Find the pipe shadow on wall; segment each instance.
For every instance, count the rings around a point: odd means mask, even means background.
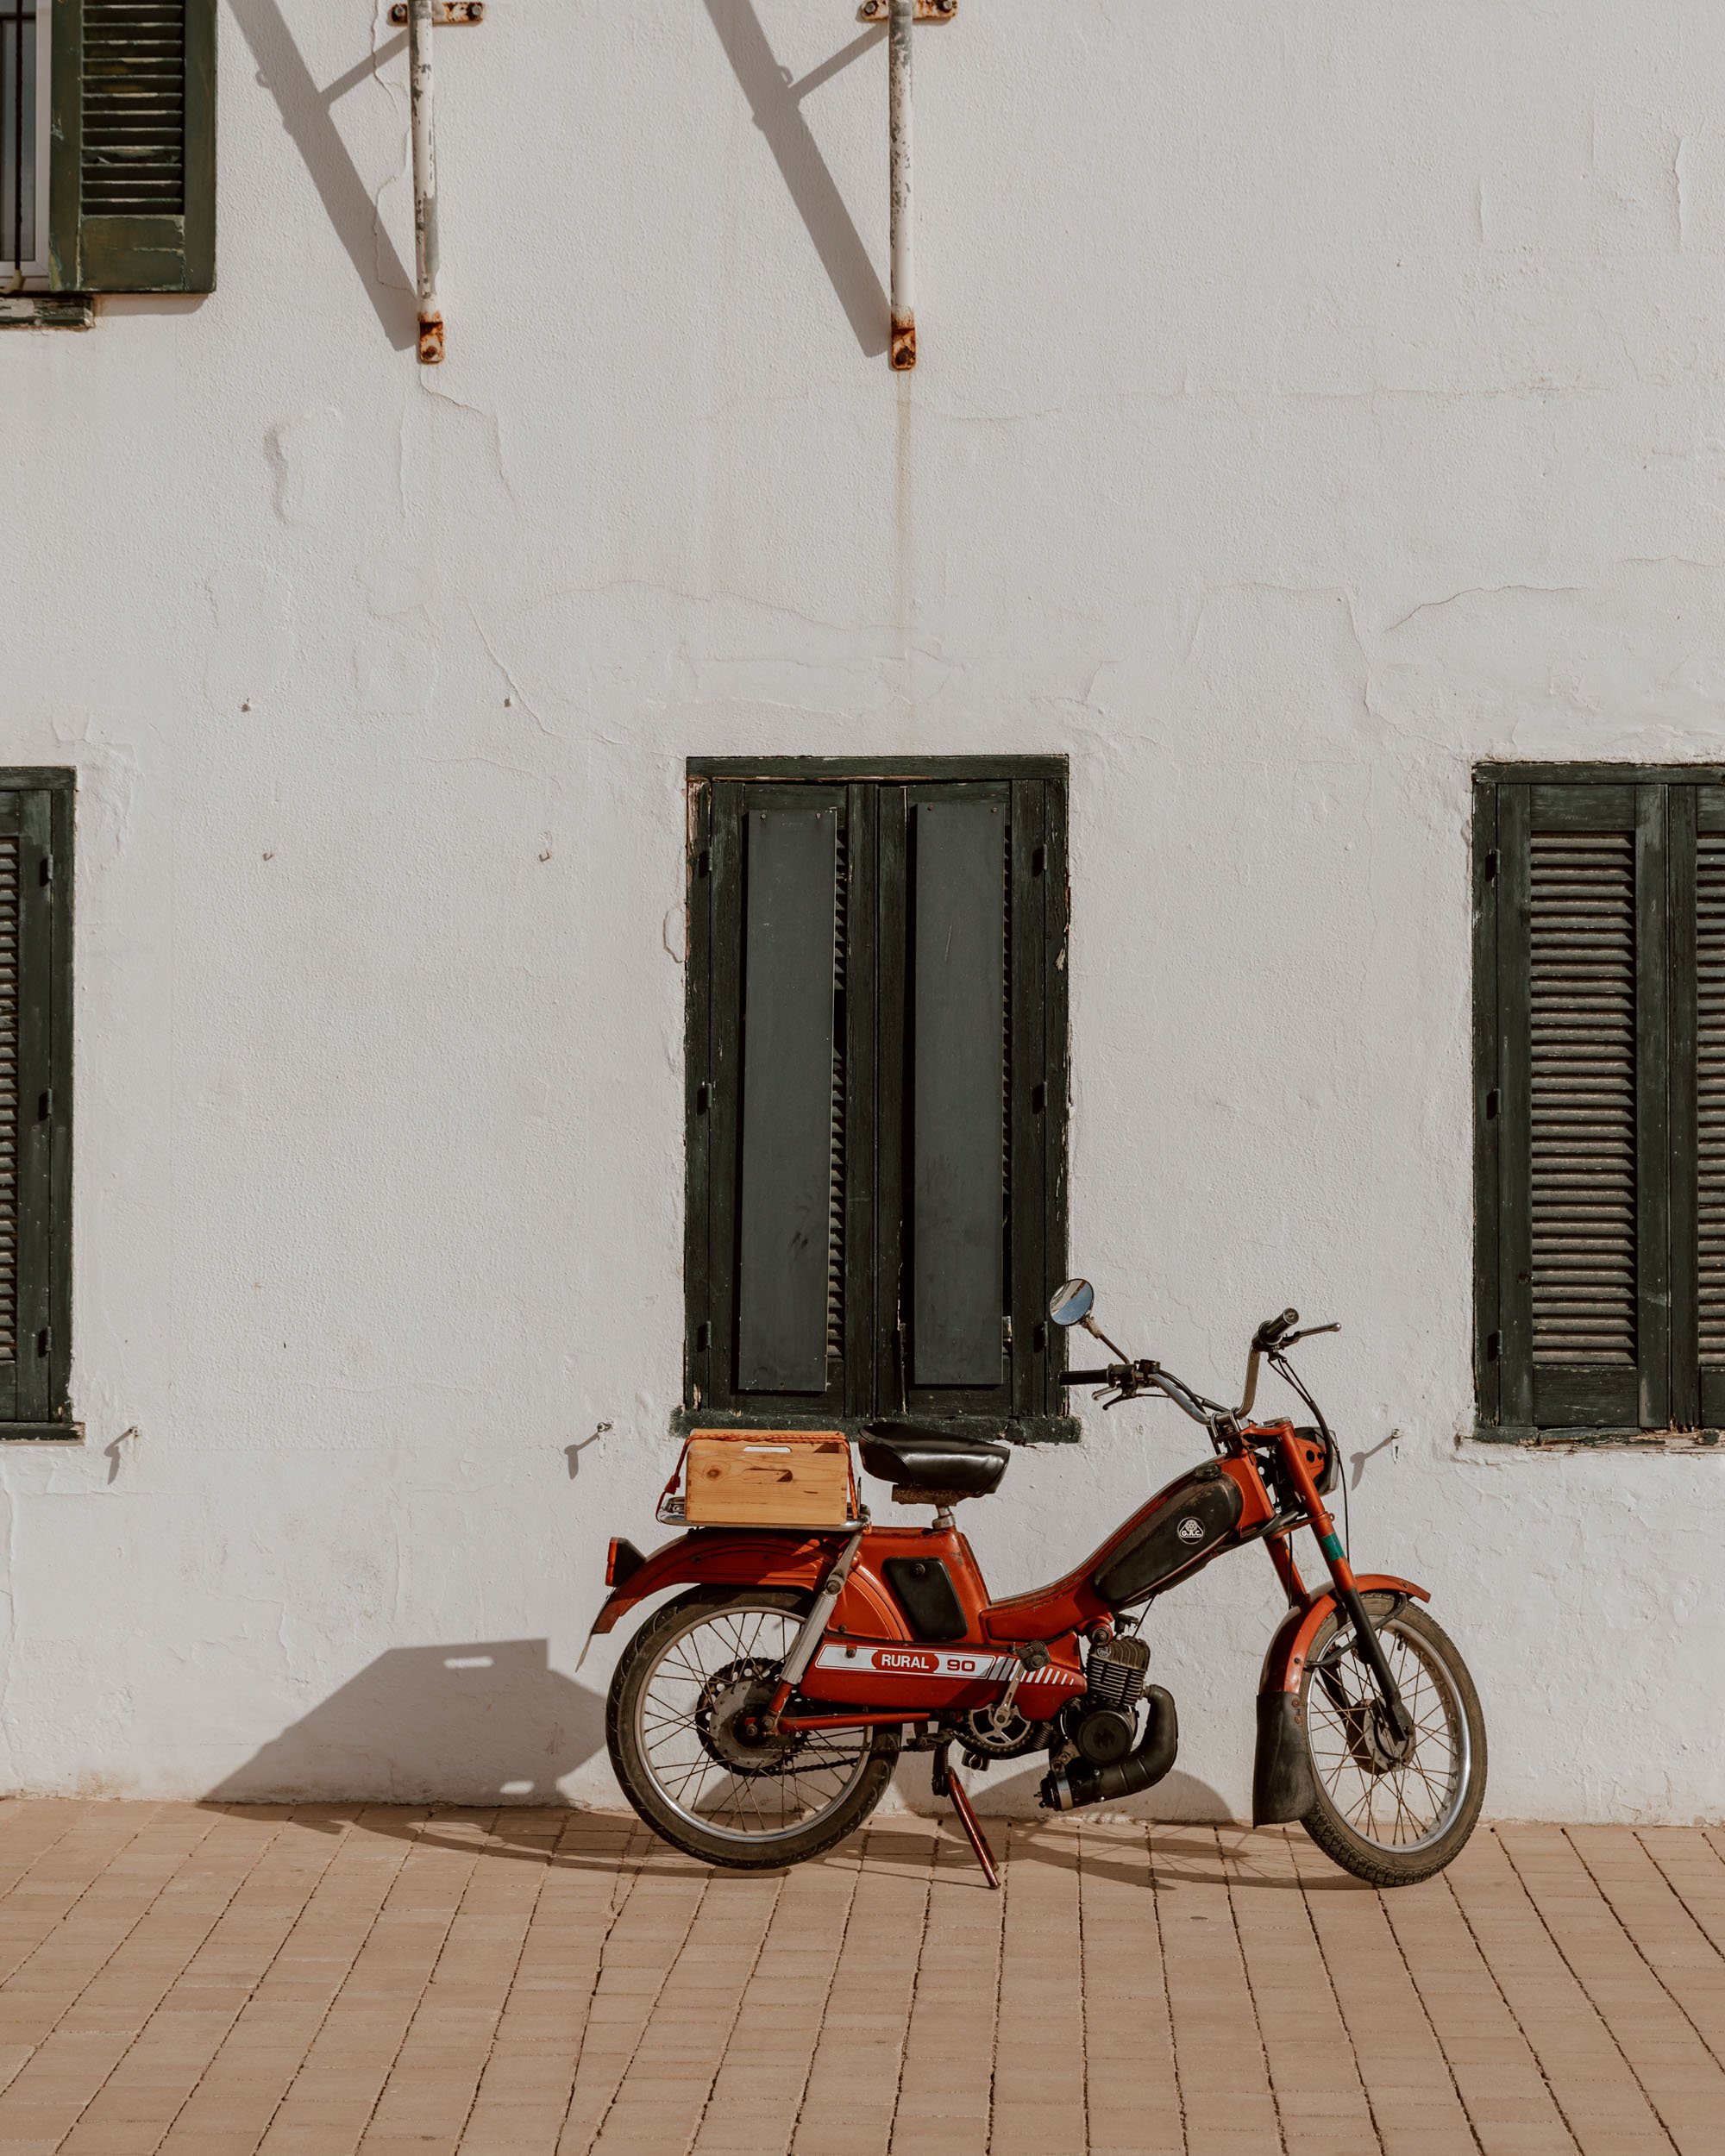
[[[702,0],[723,47],[826,274],[865,355],[876,358],[888,348],[889,302],[851,216],[802,113],[802,99],[886,36],[882,28],[868,28],[799,82],[779,65],[751,0]]]
[[[415,347],[417,336],[414,281],[381,226],[378,207],[344,144],[334,118],[334,106],[352,89],[373,77],[377,63],[405,50],[406,34],[390,41],[325,87],[317,84],[275,0],[230,0],[234,17],[257,66],[259,78],[276,101],[285,129],[300,154],[329,218],[392,344],[398,351]]]
[[[604,1698],[549,1667],[548,1641],[539,1638],[394,1649],[380,1656],[298,1721],[290,1726],[207,1795],[214,1802],[321,1802],[361,1799],[380,1802],[560,1803],[559,1781],[599,1753],[604,1746]]]

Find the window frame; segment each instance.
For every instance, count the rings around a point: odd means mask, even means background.
[[[1699,789],[1725,787],[1725,764],[1650,765],[1617,761],[1479,762],[1473,770],[1471,890],[1474,1179],[1474,1438],[1522,1445],[1718,1444],[1722,1432],[1703,1422],[1703,1379],[1697,1346],[1697,1269],[1683,1253],[1695,1245],[1695,1178],[1678,1166],[1695,1158],[1694,1063],[1696,1011],[1695,875]],[[1637,872],[1637,1051],[1646,1050],[1639,1012],[1651,1005],[1662,1035],[1650,1065],[1641,1065],[1637,1088],[1656,1081],[1638,1123],[1637,1232],[1644,1254],[1649,1235],[1662,1245],[1663,1260],[1653,1282],[1656,1325],[1657,1367],[1643,1381],[1640,1421],[1606,1417],[1559,1426],[1523,1419],[1534,1411],[1506,1378],[1521,1351],[1513,1302],[1505,1294],[1506,1248],[1518,1231],[1505,1217],[1506,1150],[1519,1142],[1505,1108],[1525,1077],[1506,1055],[1505,962],[1511,956],[1500,937],[1500,912],[1523,899],[1512,856],[1526,811],[1504,788],[1581,789],[1593,787],[1641,795],[1634,824],[1644,873]],[[1660,791],[1657,828],[1648,828],[1646,789]],[[1659,1160],[1659,1176],[1646,1181],[1649,1147]]]
[[[32,853],[21,852],[21,877],[44,893],[42,913],[33,931],[45,938],[47,1009],[33,1014],[45,1049],[47,1114],[38,1118],[48,1147],[47,1217],[31,1224],[21,1220],[18,1260],[19,1334],[26,1292],[32,1295],[32,1319],[43,1319],[49,1338],[43,1382],[37,1389],[41,1411],[0,1420],[0,1444],[32,1441],[80,1441],[83,1429],[72,1420],[70,1400],[72,1283],[72,1188],[74,864],[76,771],[60,767],[0,767],[0,792],[38,798],[40,811],[25,824]],[[26,1239],[35,1245],[36,1277],[26,1288]],[[24,924],[25,901],[21,889],[21,936],[31,932]],[[28,1019],[21,996],[21,1031]]]
[[[857,1431],[876,1414],[899,1411],[891,1398],[890,1344],[876,1308],[881,1264],[859,1258],[873,1190],[875,1141],[894,1109],[846,1133],[850,1158],[845,1192],[848,1332],[843,1395],[816,1407],[764,1398],[759,1406],[716,1406],[701,1398],[712,1340],[723,1316],[710,1253],[715,1206],[713,1160],[728,1149],[711,1063],[716,1050],[716,957],[735,943],[734,924],[716,937],[712,880],[715,783],[736,787],[743,799],[756,788],[845,787],[851,907],[877,908],[880,787],[1008,786],[1013,824],[1013,905],[1032,874],[1039,885],[1040,935],[1030,916],[1014,949],[1034,949],[1032,962],[1014,968],[1011,982],[1013,1063],[1033,1053],[1044,1075],[1034,1104],[1029,1085],[1012,1088],[1013,1161],[1034,1161],[1040,1171],[1012,1210],[1013,1336],[1000,1402],[967,1396],[938,1414],[909,1388],[905,1412],[963,1431],[997,1432],[1023,1442],[1072,1441],[1079,1433],[1059,1382],[1060,1338],[1046,1320],[1045,1295],[1065,1268],[1070,1048],[1067,1021],[1067,758],[1023,755],[975,757],[709,757],[687,760],[685,1168],[685,1337],[682,1400],[671,1418],[674,1430],[768,1424]],[[864,985],[856,968],[873,968],[889,925],[877,922],[876,933],[852,943],[845,1059],[851,1082],[872,1087],[875,1057],[897,1037],[890,1014],[864,1019],[878,1009],[872,971]]]

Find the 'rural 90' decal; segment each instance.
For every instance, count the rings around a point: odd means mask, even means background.
[[[1019,1665],[1014,1658],[993,1655],[983,1650],[952,1650],[912,1645],[850,1646],[828,1642],[819,1651],[815,1666],[823,1670],[925,1679],[937,1677],[977,1682],[1005,1683]],[[1026,1688],[1054,1683],[1081,1689],[1085,1680],[1076,1671],[1051,1666],[1026,1677]]]

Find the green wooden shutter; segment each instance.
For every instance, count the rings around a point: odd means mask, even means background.
[[[699,805],[699,844],[691,881],[691,961],[704,969],[703,993],[691,1000],[691,1215],[701,1222],[691,1248],[691,1402],[769,1418],[787,1413],[843,1414],[846,1395],[844,1184],[848,1085],[846,788],[840,787],[715,787]]]
[[[0,774],[0,1420],[11,1434],[53,1435],[63,1427],[69,1342],[68,1252],[70,1069],[69,951],[70,791],[17,785],[27,773]]]
[[[1669,862],[1666,789],[1658,785],[1502,785],[1495,789],[1495,999],[1483,999],[1482,1107],[1496,1129],[1481,1151],[1496,1167],[1495,1205],[1481,1213],[1482,1270],[1495,1276],[1496,1326],[1482,1298],[1500,1421],[1520,1427],[1663,1426],[1670,1418]]]
[[[926,763],[914,782],[866,778],[696,780],[691,791],[688,913],[687,1332],[685,1413],[694,1420],[862,1421],[885,1412],[1038,1424],[1059,1414],[1058,1361],[1044,1317],[1047,1293],[1065,1266],[1065,787],[1056,778],[943,779]]]
[[[1672,1307],[1673,1421],[1684,1426],[1725,1425],[1725,787],[1698,785],[1672,787],[1672,1198],[1673,1302]]]
[[[88,291],[208,291],[215,284],[215,197],[216,0],[54,0],[51,85],[53,111],[50,192],[52,281],[55,290]]]

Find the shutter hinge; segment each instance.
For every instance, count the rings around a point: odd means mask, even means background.
[[[696,873],[698,877],[705,878],[710,874],[711,856],[709,849],[704,848],[698,852],[696,862]]]
[[[49,1355],[51,1341],[51,1330],[44,1326],[36,1334],[36,1352],[39,1358],[47,1358]]]
[[[40,881],[44,887],[49,886],[53,883],[53,859],[51,853],[46,853],[42,856],[40,874]]]
[[[1043,1112],[1045,1102],[1045,1086],[1038,1082],[1032,1087],[1031,1106],[1033,1113],[1039,1113]]]
[[[1500,1332],[1492,1332],[1486,1337],[1486,1354],[1488,1361],[1496,1361],[1500,1358],[1502,1347],[1502,1335]]]
[[[1004,1348],[1011,1350],[1013,1338],[1012,1317],[1008,1314],[1002,1317],[1002,1344]]]
[[[1488,1090],[1485,1098],[1485,1116],[1488,1120],[1495,1119],[1499,1116],[1501,1106],[1501,1091],[1495,1087]]]
[[[704,1114],[707,1112],[710,1105],[711,1089],[707,1082],[701,1082],[696,1088],[695,1107],[697,1114]]]
[[[45,1090],[39,1095],[38,1120],[47,1121],[51,1118],[53,1105],[53,1097],[51,1090]]]
[[[1499,852],[1496,848],[1487,849],[1484,861],[1484,876],[1487,883],[1495,883],[1497,875]]]
[[[1031,874],[1034,877],[1040,876],[1044,872],[1045,865],[1045,849],[1039,845],[1032,848],[1031,858]]]
[[[698,1351],[704,1351],[709,1349],[711,1344],[711,1324],[707,1321],[702,1321],[697,1325],[696,1338],[696,1346]]]

